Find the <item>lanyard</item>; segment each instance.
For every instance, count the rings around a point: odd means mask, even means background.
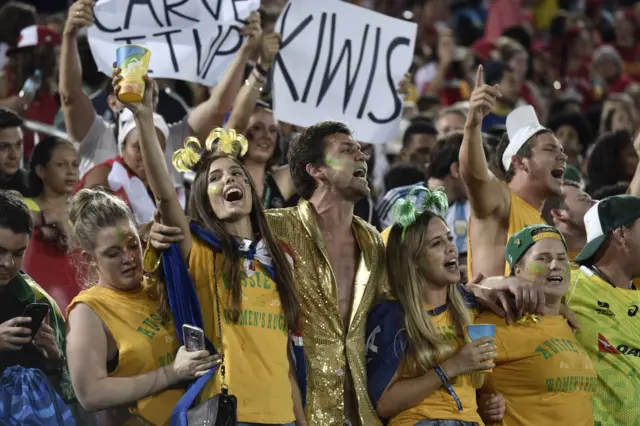
[[[616,287],[608,277],[594,265],[591,265],[591,270],[599,277],[604,281],[611,285],[612,287],[616,288]],[[629,283],[631,284],[630,289],[635,290],[636,290],[636,288],[633,282]]]

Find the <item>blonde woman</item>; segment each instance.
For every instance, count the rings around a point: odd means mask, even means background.
[[[444,193],[417,187],[416,191],[424,193],[418,206],[407,200],[398,201],[393,209],[395,223],[390,231],[387,246],[387,264],[391,297],[376,307],[369,317],[368,364],[369,394],[380,417],[388,420],[390,426],[433,426],[442,424],[460,426],[484,424],[477,411],[476,388],[481,386],[481,376],[471,373],[494,367],[495,347],[489,338],[464,343],[464,326],[474,322],[475,299],[461,284],[456,245],[442,215],[449,204]]]
[[[132,213],[121,199],[101,191],[82,189],[70,203],[70,216],[74,236],[82,250],[82,255],[97,272],[97,281],[92,286],[75,297],[68,307],[68,329],[66,353],[74,391],[82,407],[88,411],[107,410],[101,418],[100,426],[119,426],[140,423],[128,423],[142,420],[154,425],[168,425],[172,409],[184,393],[184,388],[176,385],[205,373],[220,362],[206,351],[188,352],[178,344],[172,318],[161,311],[154,289],[143,285],[142,252],[140,241]]]

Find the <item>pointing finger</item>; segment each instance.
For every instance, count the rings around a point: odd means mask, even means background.
[[[475,88],[477,88],[483,85],[484,83],[484,75],[483,66],[481,65],[480,64],[477,70],[475,82]]]

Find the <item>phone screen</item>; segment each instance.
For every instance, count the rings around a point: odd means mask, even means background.
[[[24,312],[22,316],[31,318],[31,322],[25,325],[30,331],[33,338],[38,331],[49,312],[49,306],[45,304],[41,303],[31,303],[26,307]]]

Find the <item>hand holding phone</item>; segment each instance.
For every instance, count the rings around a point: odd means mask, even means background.
[[[29,334],[31,330],[27,327],[31,319],[22,317],[15,317],[1,324],[0,325],[0,352],[9,351],[17,351],[21,350],[23,346],[33,341]]]
[[[185,347],[188,352],[195,352],[200,351],[205,349],[204,332],[201,328],[187,324],[184,324],[182,328],[184,343]]]
[[[24,326],[31,330],[31,338],[35,337],[43,322],[49,313],[49,305],[42,303],[30,303],[25,309],[21,317],[26,317],[31,318],[31,322],[30,322]]]

